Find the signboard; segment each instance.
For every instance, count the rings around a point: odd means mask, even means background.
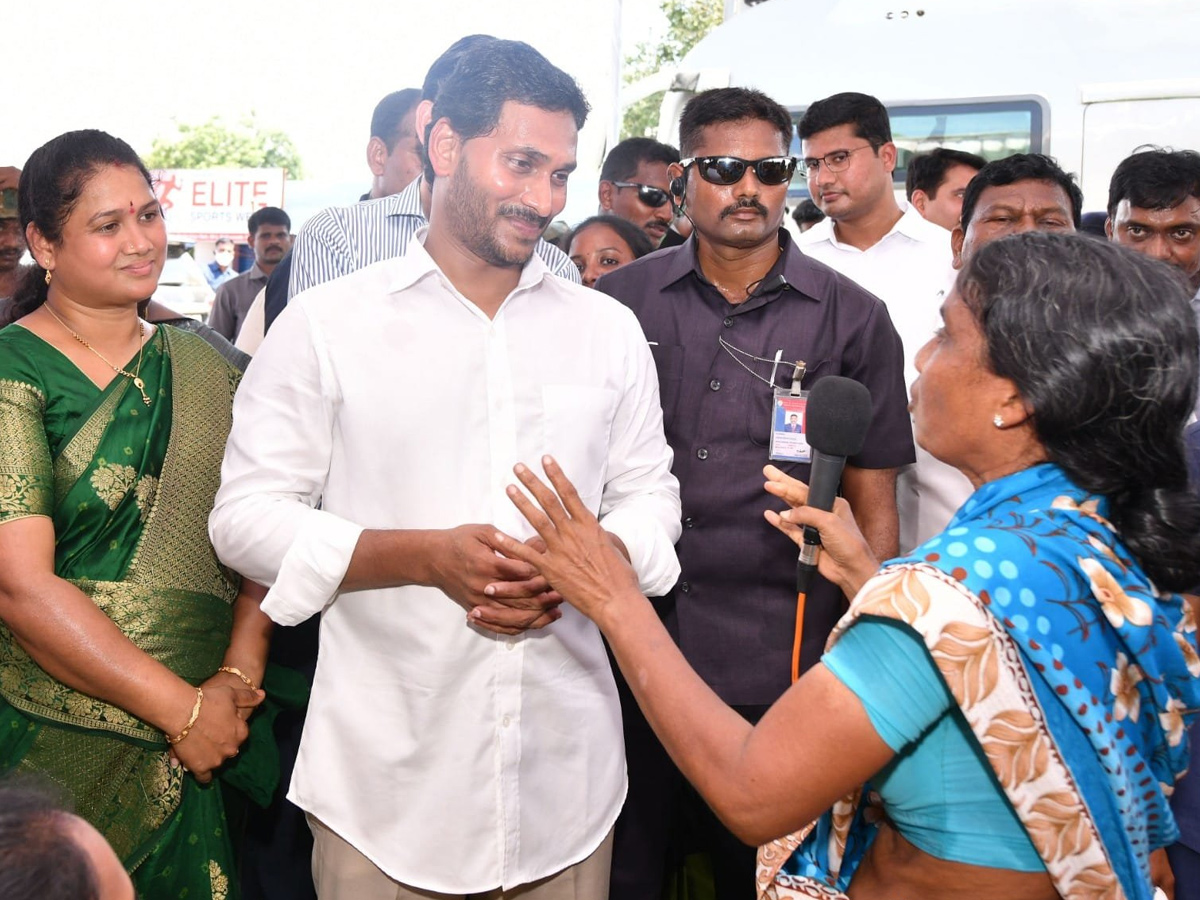
[[[162,206],[169,237],[173,240],[215,240],[221,236],[244,241],[247,233],[247,220],[254,211],[266,206],[283,208],[284,198],[285,170],[280,168],[268,169],[166,169],[153,172],[157,196]]]

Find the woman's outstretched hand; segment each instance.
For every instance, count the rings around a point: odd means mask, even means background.
[[[542,542],[522,543],[497,532],[493,537],[493,547],[503,555],[532,565],[566,601],[595,621],[612,602],[622,597],[641,596],[636,575],[612,536],[605,532],[596,518],[580,499],[577,491],[554,460],[548,456],[543,458],[543,467],[553,486],[553,490],[542,482],[528,467],[520,464],[513,468],[517,478],[535,499],[536,505],[513,484],[507,488],[508,497],[537,532]],[[486,621],[488,608],[480,605],[470,614]]]
[[[861,587],[880,567],[855,521],[849,504],[844,498],[837,498],[832,512],[807,507],[808,488],[806,484],[785,474],[775,466],[768,465],[763,470],[766,478],[765,491],[787,502],[791,508],[780,513],[773,510],[764,511],[767,521],[789,537],[798,545],[803,545],[803,526],[812,526],[820,532],[822,547],[818,562],[818,571],[827,579],[840,587],[848,597],[853,597]]]

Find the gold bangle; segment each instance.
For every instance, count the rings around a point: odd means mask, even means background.
[[[241,670],[236,667],[230,666],[221,666],[217,671],[234,675],[246,684],[250,689],[255,691],[259,690],[258,686],[247,676]]]
[[[196,700],[189,720],[180,733],[174,738],[167,736],[168,744],[175,745],[181,742],[185,739],[196,722],[200,712],[203,699],[203,691],[201,687],[196,688],[197,693]]]

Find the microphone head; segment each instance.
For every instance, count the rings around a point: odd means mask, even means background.
[[[852,457],[861,451],[872,416],[871,396],[867,388],[855,380],[839,376],[827,376],[818,380],[809,394],[806,409],[806,435],[809,446],[827,456]]]

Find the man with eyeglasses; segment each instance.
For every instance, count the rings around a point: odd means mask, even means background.
[[[668,165],[679,162],[679,152],[672,146],[644,137],[625,139],[610,150],[602,165],[598,194],[600,210],[628,220],[643,230],[655,248],[682,244],[685,239],[670,227],[674,218],[674,208],[669,191]]]
[[[865,450],[847,463],[842,487],[873,547],[885,558],[896,553],[895,472],[914,458],[903,383],[901,345],[882,303],[849,280],[803,255],[782,225],[794,158],[787,155],[794,129],[787,110],[758,91],[728,87],[699,94],[687,104],[679,127],[683,160],[670,166],[672,192],[695,229],[688,243],[644,257],[601,278],[595,286],[629,305],[639,318],[657,365],[666,434],[674,453],[673,471],[681,483],[683,531],[677,547],[682,579],[656,605],[686,658],[718,695],[752,722],[789,686],[796,608],[796,550],[764,520],[763,510],[776,505],[763,489],[763,468],[771,461],[770,440],[776,417],[777,390],[809,389],[824,375],[843,375],[859,380],[872,391],[873,415]],[[693,832],[712,859],[717,898],[754,898],[755,854],[722,826],[671,764],[621,681],[630,789],[615,835],[611,896],[629,900],[659,900],[672,837]],[[808,594],[803,626],[802,669],[815,663],[846,601],[832,584],[818,577]],[[779,460],[773,465],[802,480],[809,478],[809,463]]]
[[[887,111],[880,101],[864,93],[840,93],[811,104],[797,126],[804,156],[801,162],[813,200],[827,217],[797,239],[804,253],[834,268],[883,300],[904,345],[906,385],[916,379],[915,356],[937,327],[940,293],[949,286],[953,278],[950,234],[922,216],[914,206],[899,203],[893,190],[892,174],[898,160]],[[943,495],[958,500],[959,474],[923,477],[933,458],[918,450],[918,464],[903,471],[899,478],[900,548],[904,553],[943,529],[957,505],[943,501]]]

